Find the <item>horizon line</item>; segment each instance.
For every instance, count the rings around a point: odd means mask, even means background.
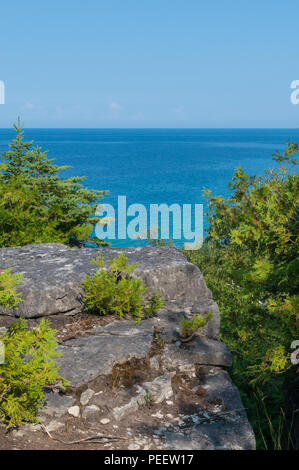
[[[76,130],[74,129],[83,130],[143,130],[275,130],[275,129],[279,130],[283,129],[290,130],[299,130],[299,127],[76,127],[28,127],[24,126],[23,129],[26,130],[40,130],[44,129],[63,130]],[[13,125],[9,127],[0,127],[0,130],[13,130]]]

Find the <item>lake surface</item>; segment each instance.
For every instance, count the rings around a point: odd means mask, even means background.
[[[250,174],[262,174],[265,168],[273,167],[272,155],[276,150],[284,151],[287,141],[299,141],[299,130],[295,129],[25,129],[25,139],[34,141],[45,150],[49,150],[48,158],[55,158],[57,164],[74,166],[62,173],[66,176],[88,176],[85,185],[90,188],[109,190],[109,194],[102,201],[113,205],[117,212],[118,196],[126,196],[127,206],[138,203],[143,204],[148,211],[150,204],[193,204],[204,204],[203,188],[210,189],[213,194],[228,196],[229,192],[227,185],[237,167],[241,166]],[[6,150],[9,142],[14,136],[14,130],[0,129],[0,153]],[[137,240],[111,240],[113,246],[126,246],[140,244]],[[184,239],[174,241],[178,246],[182,246]],[[204,229],[208,226],[204,219]]]

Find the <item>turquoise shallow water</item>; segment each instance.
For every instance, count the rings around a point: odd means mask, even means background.
[[[65,176],[87,175],[86,186],[96,189],[108,189],[111,193],[102,201],[112,204],[117,210],[117,197],[126,195],[128,205],[135,203],[143,204],[149,212],[149,204],[204,204],[202,193],[204,187],[212,190],[214,194],[228,195],[227,183],[231,179],[234,169],[240,165],[251,174],[261,174],[265,168],[273,167],[272,154],[277,150],[281,151],[285,148],[287,140],[299,142],[299,133],[298,129],[25,129],[25,140],[33,140],[45,150],[49,150],[49,158],[56,158],[56,164],[72,165],[73,168],[64,172]],[[14,136],[14,130],[0,129],[0,153],[6,150],[9,142]],[[130,239],[122,240],[110,240],[114,246],[127,246],[141,243]],[[176,245],[181,246],[185,240],[177,240]],[[204,227],[208,226],[205,219]]]

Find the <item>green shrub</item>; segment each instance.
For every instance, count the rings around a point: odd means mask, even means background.
[[[55,358],[61,355],[56,351],[57,343],[55,336],[55,332],[49,325],[49,321],[42,319],[38,327],[31,330],[28,327],[26,320],[21,318],[10,327],[4,335],[0,338],[4,346],[5,354],[5,363],[0,365],[0,419],[6,422],[8,426],[19,425],[23,422],[38,422],[37,418],[38,410],[44,406],[44,394],[43,387],[57,383],[60,380],[64,386],[68,383],[59,375]]]
[[[34,329],[29,329],[26,320],[21,318],[11,326],[4,333],[0,334],[1,349],[4,353],[4,364],[0,363],[0,420],[4,421],[8,427],[19,425],[23,422],[36,422],[38,410],[44,406],[44,387],[61,381],[62,386],[68,385],[66,381],[60,377],[55,359],[61,354],[56,351],[57,343],[55,336],[56,332],[50,328],[48,321],[44,320]],[[14,287],[21,282],[22,278],[19,274],[12,274],[8,268],[0,274],[0,305],[4,310],[8,308],[14,310],[22,299]]]
[[[182,338],[187,338],[191,336],[196,332],[202,329],[208,322],[212,317],[212,313],[209,312],[206,316],[207,317],[204,317],[200,314],[193,315],[192,319],[189,320],[184,317],[182,319],[180,323],[181,333]]]
[[[281,421],[283,402],[283,383],[290,369],[291,342],[298,337],[299,314],[298,277],[298,198],[299,178],[293,169],[297,162],[293,157],[299,150],[298,145],[289,143],[285,153],[274,155],[274,159],[279,165],[279,169],[266,170],[264,177],[248,176],[241,168],[237,169],[229,186],[233,190],[231,195],[227,200],[220,196],[212,196],[209,191],[205,191],[208,201],[208,217],[209,223],[208,236],[200,250],[185,252],[189,259],[200,267],[211,290],[219,306],[221,314],[221,337],[233,353],[232,375],[241,392],[244,402],[257,435],[258,448],[274,448],[280,440],[280,436],[273,436],[273,429],[281,429]]]
[[[136,279],[131,276],[137,265],[127,265],[127,256],[123,253],[116,258],[108,262],[109,266],[108,270],[105,269],[102,253],[97,260],[92,260],[92,264],[96,264],[100,268],[94,276],[86,276],[82,283],[85,293],[84,302],[86,310],[97,313],[101,315],[114,314],[121,318],[128,314],[136,317],[139,323],[142,317],[146,317],[152,314],[163,306],[163,301],[157,292],[146,302],[144,295],[147,289],[140,279]]]
[[[22,295],[16,291],[16,286],[22,282],[23,276],[17,273],[11,273],[11,269],[8,269],[0,271],[0,305],[5,312],[9,308],[12,310],[14,310],[22,300],[20,296]]]
[[[2,154],[2,162],[0,166],[0,247],[9,246],[15,246],[46,242],[75,243],[90,241],[99,245],[108,245],[104,241],[90,237],[94,225],[102,220],[98,217],[94,217],[96,207],[106,191],[89,190],[82,185],[85,177],[75,177],[64,179],[59,175],[61,171],[71,167],[53,165],[53,159],[47,159],[48,151],[42,151],[40,147],[33,147],[33,142],[25,142],[22,128],[20,121],[14,127],[17,135],[9,145],[9,150]]]

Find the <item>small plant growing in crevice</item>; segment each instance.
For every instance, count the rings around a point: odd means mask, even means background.
[[[184,340],[193,338],[196,332],[200,331],[208,322],[212,317],[212,313],[209,312],[204,318],[201,314],[199,314],[193,315],[192,319],[189,320],[184,317],[182,319],[180,323],[180,334],[182,339]]]
[[[154,402],[154,398],[150,392],[147,392],[144,397],[145,403],[145,404],[147,407],[151,407],[151,406]]]
[[[86,311],[94,312],[101,315],[114,314],[121,318],[127,315],[131,315],[136,318],[137,324],[143,318],[147,317],[154,313],[163,306],[164,302],[159,293],[154,293],[150,300],[145,300],[145,295],[147,288],[140,279],[133,278],[132,273],[138,265],[127,265],[127,255],[123,253],[108,262],[109,268],[105,269],[104,261],[101,253],[97,260],[92,260],[91,263],[96,265],[100,268],[97,273],[91,276],[88,275],[82,282],[85,293],[83,300]]]
[[[165,343],[165,342],[160,333],[156,332],[154,332],[153,340],[153,344],[154,343],[160,347],[161,348],[163,348]]]

